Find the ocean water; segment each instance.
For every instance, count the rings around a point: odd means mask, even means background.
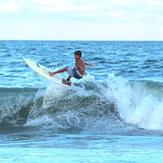
[[[150,41],[146,42],[110,41],[0,41],[0,163],[13,162],[19,163],[62,162],[68,163],[75,162],[89,163],[104,162],[163,162],[163,42],[158,42]],[[84,60],[89,63],[95,63],[95,68],[87,67],[87,75],[80,81],[73,79],[74,86],[70,87],[66,87],[44,79],[35,73],[24,64],[22,58],[27,57],[49,68],[49,70],[56,70],[65,66],[73,67],[74,63],[73,54],[74,50],[82,50]],[[65,73],[60,76],[64,78],[67,74]]]

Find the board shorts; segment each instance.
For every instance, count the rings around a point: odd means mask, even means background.
[[[75,66],[74,68],[68,68],[68,75],[77,79],[79,79],[83,78],[83,74],[82,76],[78,70],[76,70]]]

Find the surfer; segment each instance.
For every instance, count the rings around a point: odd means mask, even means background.
[[[59,73],[62,73],[67,71],[69,76],[68,77],[67,79],[63,79],[63,81],[62,82],[67,85],[71,85],[71,77],[73,77],[79,80],[80,79],[82,79],[85,74],[86,66],[91,66],[91,67],[95,65],[91,64],[85,63],[81,57],[82,57],[82,53],[79,49],[78,51],[75,51],[74,54],[75,63],[75,67],[71,68],[67,67],[64,68],[54,72],[49,72],[50,77],[51,76],[55,75]]]

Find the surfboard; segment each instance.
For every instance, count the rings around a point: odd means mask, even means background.
[[[49,71],[50,71],[47,67],[43,66],[40,64],[39,64],[32,60],[28,58],[23,58],[24,63],[35,72],[41,76],[42,77],[48,80],[50,80],[56,83],[61,84],[65,86],[67,86],[66,84],[62,83],[62,78],[57,75],[51,76],[49,75]]]

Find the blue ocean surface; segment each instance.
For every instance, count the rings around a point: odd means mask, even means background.
[[[163,162],[163,42],[151,41],[0,41],[0,163],[12,162],[25,163],[55,162],[60,163],[64,162],[68,163],[75,162],[89,163],[104,162]],[[83,54],[83,59],[88,63],[94,63],[96,67],[87,67],[86,77],[79,81],[72,78],[73,87],[66,87],[51,81],[48,81],[37,74],[24,64],[23,57],[29,58],[49,68],[49,71],[57,70],[66,66],[73,67],[74,63],[73,54],[75,50],[81,50]],[[63,78],[68,75],[65,73],[59,76]]]

